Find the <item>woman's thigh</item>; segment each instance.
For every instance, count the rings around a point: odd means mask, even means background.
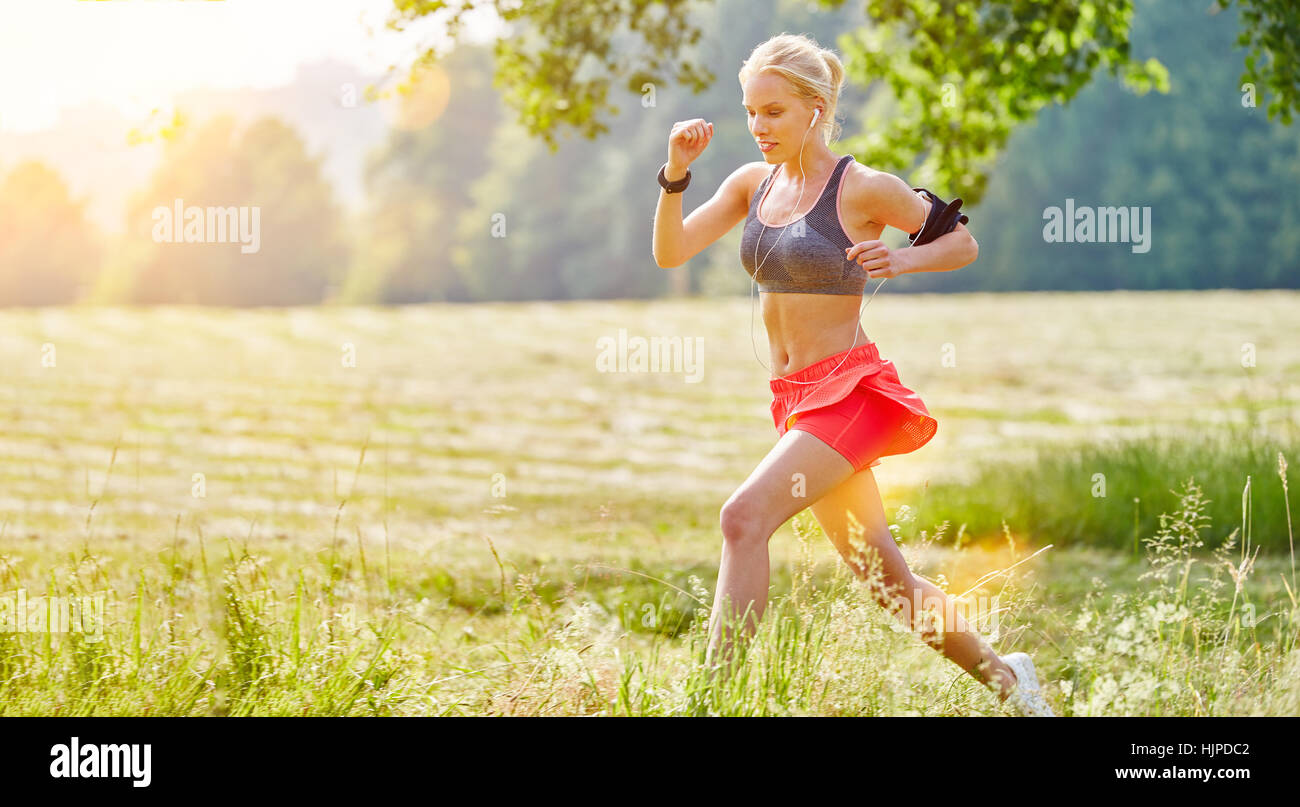
[[[803,431],[789,430],[774,446],[730,497],[721,510],[724,533],[761,535],[765,540],[784,523],[853,475],[853,468],[846,459],[820,439]]]
[[[810,508],[835,548],[858,576],[864,576],[873,565],[878,564],[885,586],[904,586],[911,577],[911,573],[893,535],[889,530],[878,486],[870,469],[865,469],[853,474],[813,503]]]

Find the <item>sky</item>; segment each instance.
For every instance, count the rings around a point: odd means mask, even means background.
[[[153,108],[166,109],[174,92],[199,88],[271,87],[289,83],[301,63],[333,57],[374,73],[411,60],[424,42],[440,41],[438,20],[424,19],[419,27],[400,33],[383,29],[392,0],[105,0],[0,0],[0,132],[35,132],[53,125],[60,109],[95,100],[115,106],[131,119],[144,119]],[[496,29],[494,16],[467,17],[466,29],[472,38],[487,38]]]

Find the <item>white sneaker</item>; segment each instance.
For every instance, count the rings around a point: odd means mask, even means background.
[[[1024,652],[1015,652],[1001,657],[1016,675],[1017,684],[1004,702],[1022,716],[1056,716],[1043,697],[1032,659]]]

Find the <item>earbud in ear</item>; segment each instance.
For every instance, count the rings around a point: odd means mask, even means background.
[[[814,109],[814,114],[809,128],[815,125],[821,114],[821,108]]]

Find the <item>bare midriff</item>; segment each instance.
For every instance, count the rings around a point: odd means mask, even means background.
[[[854,347],[855,327],[858,347],[866,343],[868,338],[858,322],[858,312],[863,300],[859,297],[844,295],[785,293],[761,293],[760,306],[770,345],[772,373],[776,376],[788,375],[823,359]]]

